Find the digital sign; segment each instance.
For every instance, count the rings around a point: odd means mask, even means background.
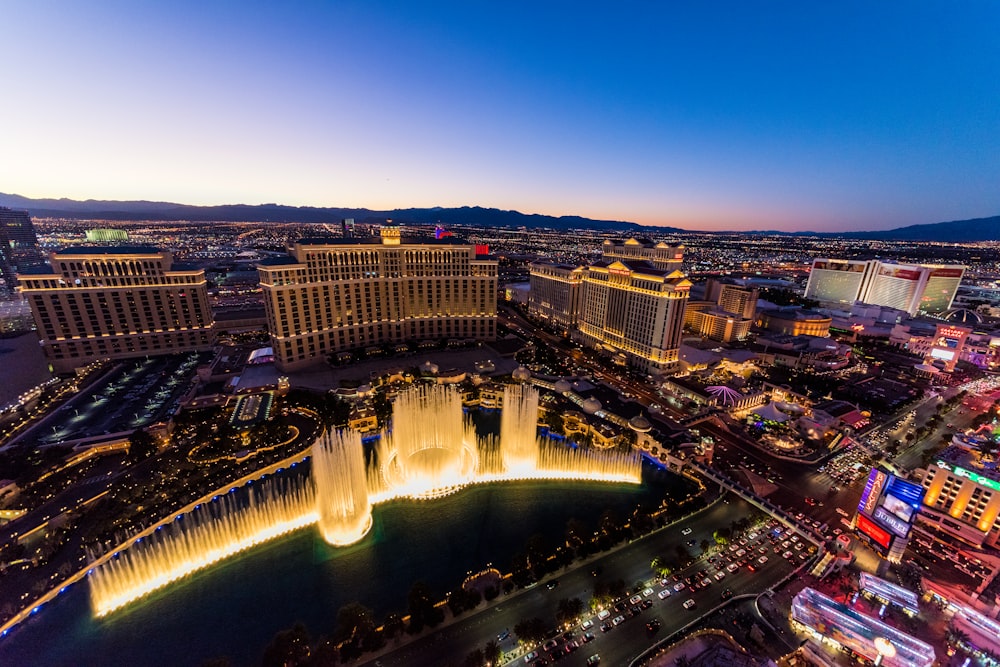
[[[858,507],[858,528],[873,541],[886,549],[892,544],[893,534],[901,538],[906,538],[909,534],[913,520],[923,501],[925,490],[921,485],[912,483],[873,467]],[[867,527],[873,527],[878,530],[862,529],[862,524]]]
[[[879,526],[866,516],[859,514],[857,517],[857,527],[859,531],[884,549],[888,551],[891,540],[891,534]]]
[[[923,486],[907,481],[893,475],[885,492],[911,505],[914,509],[919,508],[922,503],[926,491]]]
[[[904,538],[908,535],[910,527],[910,523],[887,511],[885,507],[878,507],[875,511],[873,518],[880,526],[884,526],[900,537]]]
[[[949,361],[953,360],[955,356],[955,352],[952,350],[946,350],[937,348],[933,348],[930,352],[930,356],[933,358],[940,359],[945,361]]]

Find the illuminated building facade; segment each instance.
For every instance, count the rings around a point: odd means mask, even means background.
[[[936,656],[932,646],[876,618],[869,616],[836,601],[811,588],[805,587],[793,599],[791,609],[792,620],[806,629],[818,639],[846,649],[868,661],[888,667],[931,667],[935,662]]]
[[[171,253],[150,247],[73,247],[51,254],[51,267],[19,275],[21,291],[30,305],[45,355],[56,372],[66,372],[100,358],[121,358],[209,349],[214,342],[212,313],[209,304],[204,270],[173,263]]]
[[[863,261],[828,259],[814,259],[805,292],[805,297],[829,304],[851,304],[859,300],[868,277],[870,263]]]
[[[725,343],[746,340],[753,320],[742,318],[718,307],[713,306],[709,308],[690,310],[685,313],[685,321],[692,331],[709,339]]]
[[[737,285],[726,284],[721,286],[717,304],[722,310],[736,315],[745,320],[752,320],[755,314],[759,291],[755,288],[748,288]]]
[[[416,240],[402,239],[397,228],[382,228],[382,238],[329,238],[300,240],[290,247],[288,257],[266,260],[258,265],[269,331],[278,367],[285,371],[308,367],[329,355],[389,343],[404,343],[411,340],[491,340],[496,334],[497,262],[476,251],[483,250],[454,238]]]
[[[540,263],[530,263],[529,267],[530,275],[530,285],[528,301],[529,312],[535,316],[549,321],[567,330],[575,326],[577,322],[583,281],[584,267],[568,265]]]
[[[997,547],[1000,543],[1000,475],[996,470],[981,469],[969,456],[954,448],[950,448],[941,453],[941,458],[929,465],[922,482],[926,491],[920,516],[922,520],[964,541],[977,546],[987,545]]]
[[[656,373],[672,369],[677,364],[686,304],[691,284],[680,271],[660,269],[645,261],[603,261],[586,267],[583,276],[583,290],[579,320],[579,331],[585,344],[623,354],[631,366],[648,373]]]
[[[805,296],[827,304],[851,304],[859,302],[895,308],[905,311],[912,316],[919,312],[936,313],[950,309],[966,267],[958,265],[917,264],[913,265],[899,264],[877,260],[860,261],[821,258],[813,261]]]
[[[757,288],[749,288],[717,279],[709,279],[706,283],[706,301],[688,301],[685,308],[684,323],[688,329],[709,339],[725,343],[745,340],[749,334],[756,308],[758,293]]]
[[[952,372],[963,353],[967,339],[972,332],[970,328],[938,324],[932,343],[926,353],[924,363],[938,365],[946,372]]]
[[[129,234],[127,230],[121,229],[100,228],[98,229],[89,229],[85,231],[85,236],[88,243],[126,243],[129,239]]]
[[[817,312],[793,307],[762,310],[757,316],[756,324],[760,329],[781,334],[796,336],[804,335],[828,338],[832,317]]]
[[[0,207],[0,290],[9,294],[14,292],[17,283],[16,274],[45,264],[46,258],[39,248],[37,238],[31,218],[27,212]]]
[[[684,250],[684,245],[672,246],[663,242],[655,243],[647,239],[628,238],[625,242],[609,240],[603,241],[602,250],[603,260],[607,262],[637,260],[650,262],[655,268],[671,272],[680,270],[682,266]]]
[[[912,526],[922,507],[925,491],[922,486],[905,480],[884,470],[873,467],[858,505],[854,526],[858,536],[865,541],[878,553],[891,562],[899,562],[908,543]]]

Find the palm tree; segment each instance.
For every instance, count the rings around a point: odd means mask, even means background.
[[[967,644],[970,638],[968,634],[952,625],[950,625],[946,632],[946,640],[950,643],[956,645]]]
[[[1000,445],[992,439],[986,438],[977,445],[978,452],[983,459],[987,460],[991,460],[995,459],[997,454],[1000,449]]]

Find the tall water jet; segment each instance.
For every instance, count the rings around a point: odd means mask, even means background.
[[[93,569],[89,576],[91,603],[95,616],[103,616],[176,580],[239,552],[316,522],[315,499],[312,486],[306,479],[283,483],[268,482],[250,490],[248,498],[242,501],[229,494],[201,506],[189,514],[180,516],[174,521]]]
[[[383,475],[391,493],[418,498],[436,497],[453,491],[473,481],[478,466],[475,427],[463,414],[460,394],[450,387],[435,385],[407,390],[397,395],[393,403],[392,431],[382,435],[379,457]]]
[[[507,473],[516,477],[527,475],[537,468],[539,446],[536,433],[537,427],[539,395],[537,389],[527,384],[506,385],[504,392],[500,431],[500,446]]]
[[[372,521],[365,457],[360,433],[354,430],[326,431],[312,446],[312,476],[315,486],[319,531],[328,543],[336,546],[350,544],[359,540],[371,529]]]
[[[126,545],[120,554],[95,566],[90,575],[91,599],[95,615],[102,616],[177,579],[245,549],[314,522],[325,540],[334,546],[357,542],[371,529],[371,506],[397,497],[432,498],[456,491],[469,484],[523,480],[582,480],[641,483],[641,460],[636,453],[587,449],[537,438],[538,391],[529,385],[506,387],[499,445],[488,441],[480,453],[473,423],[464,416],[459,392],[449,387],[430,386],[399,393],[393,407],[392,431],[382,433],[377,449],[377,465],[366,465],[360,434],[352,430],[324,434],[314,442],[311,479],[297,479],[283,484],[272,480],[254,487],[242,501],[229,494],[204,506],[141,541]]]

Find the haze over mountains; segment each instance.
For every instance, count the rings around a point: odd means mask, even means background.
[[[674,227],[651,227],[625,221],[596,220],[578,216],[551,216],[480,207],[433,208],[415,208],[380,211],[363,208],[315,207],[298,207],[275,204],[247,205],[194,206],[167,202],[52,199],[33,199],[14,194],[0,193],[0,206],[28,210],[34,217],[55,217],[81,219],[172,221],[178,220],[207,221],[292,222],[339,223],[342,218],[353,218],[359,223],[378,223],[390,219],[403,224],[466,224],[483,226],[570,229],[588,228],[632,233],[643,230],[676,233],[692,231]],[[836,233],[757,231],[742,233],[753,234],[817,236],[875,240],[950,242],[966,242],[1000,240],[1000,215],[985,218],[913,225],[890,230]]]

